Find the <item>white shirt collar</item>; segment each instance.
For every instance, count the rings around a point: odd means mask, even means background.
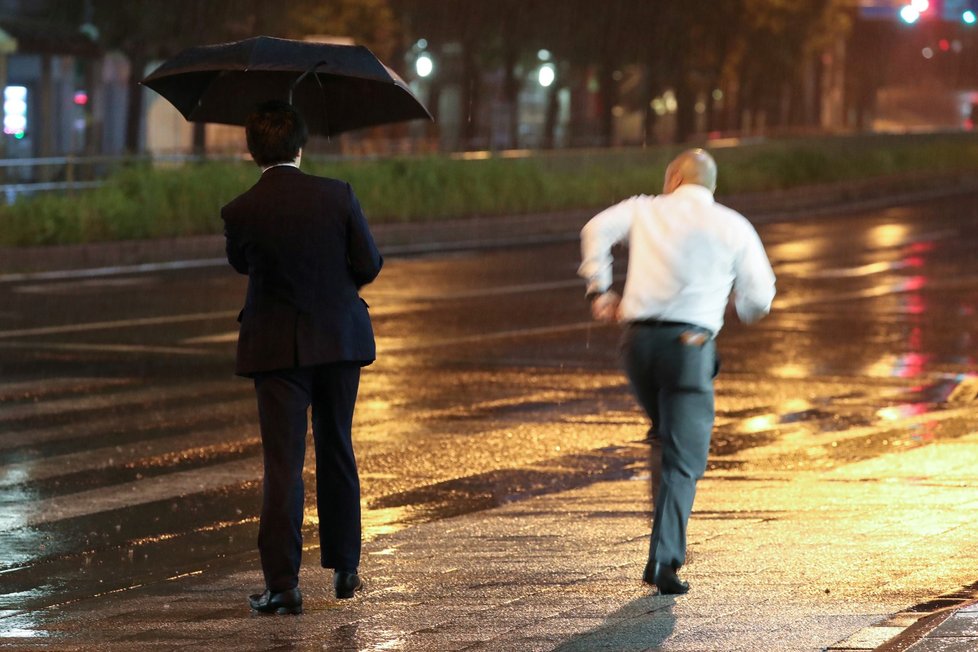
[[[277,167],[290,166],[298,169],[299,166],[294,162],[282,162],[284,163],[279,163],[268,166],[262,168],[262,173],[263,173],[272,168]]]
[[[697,197],[701,200],[707,200],[710,204],[715,201],[713,192],[704,186],[699,185],[697,184],[687,183],[681,185],[672,191],[675,193],[684,194]]]

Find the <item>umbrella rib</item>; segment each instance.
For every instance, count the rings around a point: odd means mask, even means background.
[[[196,104],[186,117],[189,121],[196,114],[197,110],[201,108],[204,98],[205,93],[201,93],[197,98]],[[232,71],[226,70],[221,70],[214,79],[207,83],[207,87],[209,88],[213,86],[216,81],[229,74]]]
[[[327,140],[330,140],[330,134],[326,102],[325,90],[319,77],[315,73],[315,69],[327,62],[322,60],[314,64],[307,70],[300,75],[292,84],[289,89],[288,100],[289,104],[293,104],[293,91],[303,79],[311,73],[316,81],[322,94],[323,100],[322,104],[324,123]]]
[[[329,143],[331,134],[330,132],[329,125],[328,114],[326,104],[326,94],[321,80],[318,75],[314,75],[321,92],[323,101],[321,103],[323,115],[324,125],[327,140]]]
[[[327,62],[320,60],[300,75],[290,86],[289,91],[288,100],[291,105],[292,99],[293,91],[302,80],[311,73],[312,73],[321,65],[323,65]]]

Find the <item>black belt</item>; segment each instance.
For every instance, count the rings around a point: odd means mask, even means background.
[[[711,339],[715,336],[710,329],[690,323],[655,319],[644,319],[642,320],[636,320],[631,322],[632,325],[653,328],[681,328],[691,330],[705,334]]]
[[[644,319],[642,320],[636,320],[630,323],[636,325],[650,327],[675,327],[699,329],[706,330],[701,327],[689,323],[654,319]]]

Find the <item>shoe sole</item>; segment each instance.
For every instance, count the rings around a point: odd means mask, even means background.
[[[355,597],[356,593],[360,592],[364,589],[364,585],[362,581],[358,585],[352,592],[346,593],[341,594],[337,593],[336,596],[337,599],[350,599]]]
[[[263,615],[301,615],[303,612],[302,606],[296,607],[278,607],[274,609],[258,609],[254,607],[251,608],[252,612]]]

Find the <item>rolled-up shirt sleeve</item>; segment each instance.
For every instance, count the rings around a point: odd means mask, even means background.
[[[775,276],[760,239],[752,227],[745,238],[744,246],[736,262],[734,288],[734,305],[740,320],[748,324],[756,322],[769,313],[775,293]]]
[[[606,292],[611,288],[613,279],[613,258],[611,248],[628,237],[635,211],[634,203],[637,198],[633,197],[608,208],[595,216],[585,225],[581,232],[581,251],[582,261],[577,273],[587,282],[587,295]]]

